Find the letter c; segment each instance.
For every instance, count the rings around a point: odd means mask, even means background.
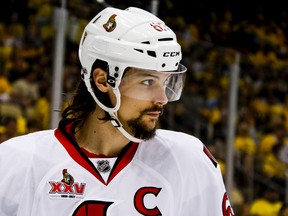
[[[145,195],[150,194],[156,195],[154,196],[157,197],[157,196],[161,190],[161,188],[151,187],[142,187],[144,188],[140,188],[136,193],[134,197],[134,204],[137,211],[142,214],[146,216],[158,216],[162,215],[160,211],[157,206],[151,209],[146,208],[144,204],[144,199]]]

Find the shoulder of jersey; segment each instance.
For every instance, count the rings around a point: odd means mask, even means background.
[[[201,140],[194,136],[182,132],[170,131],[161,129],[157,131],[157,136],[158,138],[163,140],[168,145],[170,144],[174,151],[175,151],[179,153],[184,156],[187,155],[188,157],[191,156],[191,158],[201,158],[201,162],[205,157],[205,161],[207,158],[216,169],[218,163],[216,159],[213,156],[208,149]]]
[[[42,130],[44,131],[40,131],[29,133],[27,134],[14,137],[2,143],[1,145],[6,146],[7,144],[11,146],[12,145],[18,145],[19,143],[19,147],[20,149],[22,145],[24,147],[22,148],[27,148],[26,144],[28,145],[32,145],[35,143],[40,143],[43,139],[46,142],[50,140],[51,142],[51,137],[54,136],[54,130]]]
[[[157,135],[157,136],[161,137],[165,137],[170,140],[179,141],[180,141],[179,138],[183,139],[183,141],[186,140],[191,141],[195,140],[194,141],[200,140],[198,138],[192,135],[182,132],[175,131],[162,129],[158,129],[156,133]]]
[[[196,137],[192,135],[187,134],[182,132],[167,130],[162,129],[158,129],[156,133],[156,137],[155,138],[159,140],[159,141],[167,144],[168,145],[176,145],[180,147],[183,146],[183,148],[198,148],[201,150],[203,146],[202,142]]]

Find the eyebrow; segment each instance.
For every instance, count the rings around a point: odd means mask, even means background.
[[[152,74],[151,75],[151,71],[150,73],[148,72],[141,72],[134,75],[137,77],[152,77],[158,79],[160,79],[160,77],[156,75]]]

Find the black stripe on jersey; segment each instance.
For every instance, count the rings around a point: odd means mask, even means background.
[[[61,121],[60,122],[58,127],[61,132],[74,148],[81,157],[88,165],[89,163],[90,169],[92,168],[94,173],[95,173],[97,178],[103,183],[105,184],[105,182],[102,177],[101,175],[93,164],[81,149],[80,147],[71,134],[67,131],[69,126],[63,124],[65,123]],[[79,163],[79,164],[83,166],[84,165],[77,160],[75,161]],[[71,156],[74,160],[75,160],[75,158]],[[68,153],[70,154],[69,150]]]
[[[108,179],[107,182],[104,181],[101,175],[98,171],[94,165],[87,156],[81,149],[81,148],[70,133],[69,132],[69,126],[70,125],[66,126],[60,121],[60,123],[58,129],[56,129],[55,134],[56,138],[61,137],[61,133],[63,138],[62,139],[66,139],[68,141],[62,141],[58,139],[73,159],[83,167],[89,171],[91,173],[100,181],[104,184],[106,185],[124,168],[131,162],[138,148],[139,143],[136,143],[130,142],[123,148],[118,157],[111,171]]]
[[[205,145],[203,145],[203,152],[207,155],[205,156],[209,156],[208,157],[211,161],[215,167],[216,169],[218,162],[217,161],[213,156]]]

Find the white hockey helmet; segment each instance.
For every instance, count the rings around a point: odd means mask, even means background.
[[[131,7],[124,10],[108,7],[95,16],[88,24],[85,28],[80,43],[79,52],[79,56],[82,67],[82,77],[89,91],[96,102],[100,107],[109,113],[116,113],[120,106],[120,96],[119,87],[125,69],[128,67],[138,68],[161,72],[167,72],[180,75],[169,81],[170,85],[167,95],[169,101],[174,101],[179,99],[182,91],[184,80],[184,73],[187,68],[179,63],[182,57],[181,48],[177,41],[175,33],[170,28],[166,26],[164,22],[152,14],[139,8]],[[116,103],[114,107],[108,107],[101,102],[97,97],[94,92],[91,85],[91,73],[93,63],[98,59],[108,63],[108,83],[112,86],[116,99]]]

